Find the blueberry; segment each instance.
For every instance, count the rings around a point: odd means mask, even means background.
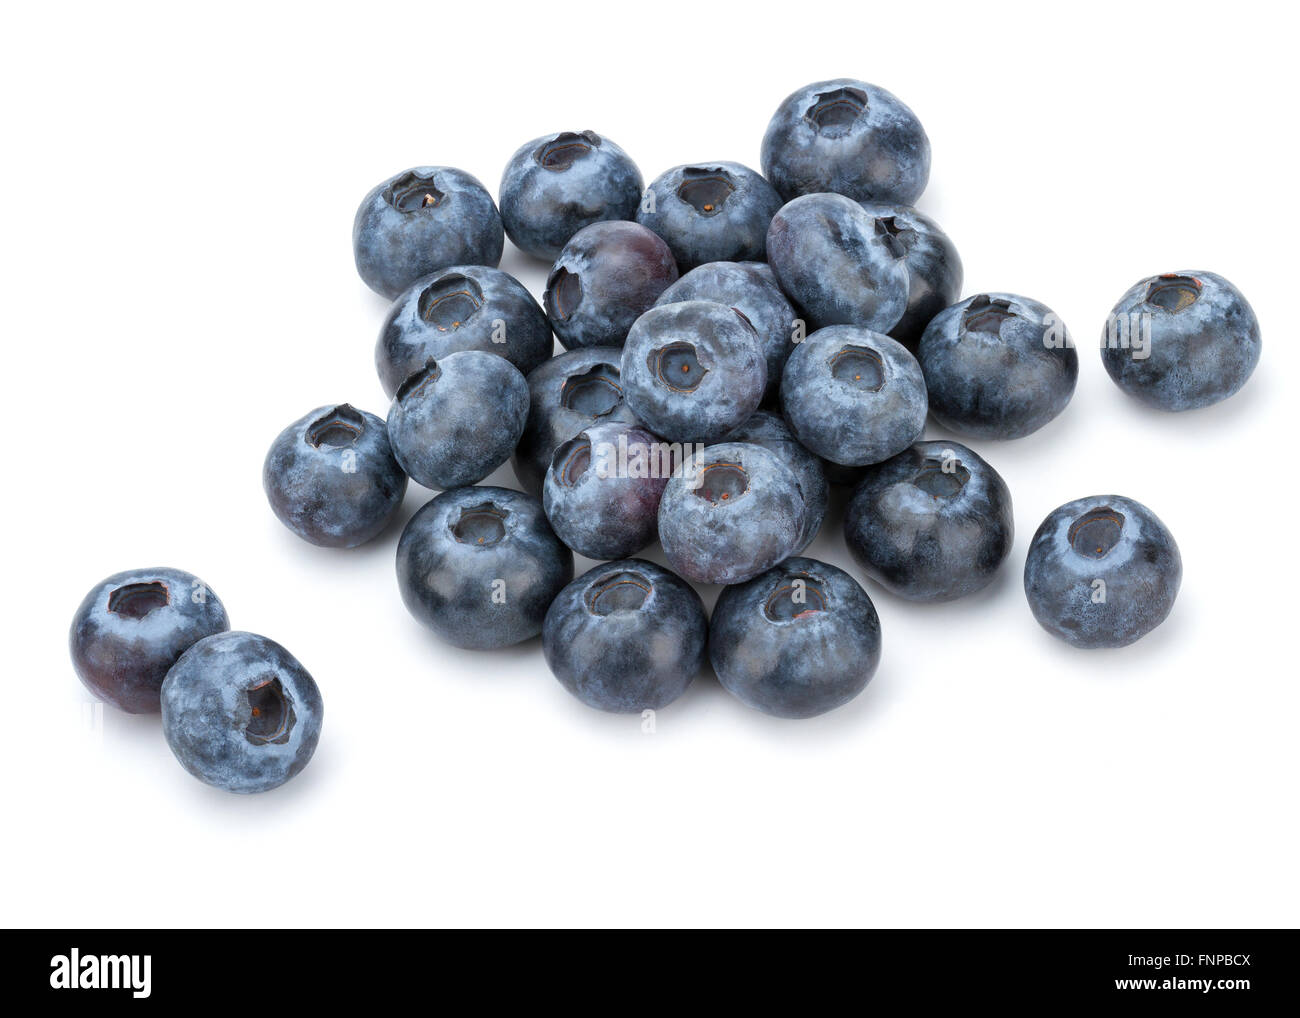
[[[150,713],[159,711],[159,692],[167,672],[183,652],[199,640],[230,629],[223,603],[194,575],[171,567],[118,572],[101,581],[85,596],[74,616],[68,640],[74,667],[82,682],[94,695],[131,714]]]
[[[540,496],[545,476],[556,448],[597,421],[636,423],[635,416],[625,402],[620,369],[622,350],[618,347],[592,347],[565,352],[539,366],[527,378],[530,397],[528,418],[512,460],[515,473],[525,491]]]
[[[500,210],[506,233],[521,250],[537,258],[553,261],[570,238],[581,229],[598,221],[633,219],[641,199],[643,180],[638,168],[622,149],[610,140],[589,131],[552,134],[530,141],[515,152],[504,170],[500,191]]]
[[[271,639],[247,632],[227,632],[205,638],[188,649],[168,672],[161,694],[162,726],[169,748],[187,771],[209,785],[240,794],[264,792],[284,784],[306,767],[317,747],[323,719],[323,702],[315,681],[293,655]]]
[[[696,582],[728,584],[742,582],[774,566],[794,552],[806,526],[806,505],[795,474],[774,452],[752,443],[721,443],[699,451],[668,482],[661,498],[658,522],[660,539],[669,565],[681,575]]]
[[[283,430],[269,449],[263,468],[263,485],[274,513],[286,527],[311,544],[329,547],[354,547],[375,538],[399,510],[408,480],[394,456],[384,420],[346,404],[318,407]]]
[[[818,535],[828,506],[829,489],[824,462],[798,442],[781,415],[760,409],[722,440],[727,443],[744,442],[762,446],[779,457],[794,473],[806,507],[805,520],[795,550],[802,551]]]
[[[1045,304],[1005,292],[974,295],[944,310],[931,321],[920,341],[917,354],[929,394],[931,412],[939,423],[958,433],[986,439],[1016,439],[1033,433],[1061,413],[1073,396],[1078,374],[1078,356],[1062,322]]]
[[[963,268],[958,252],[948,237],[933,220],[909,206],[863,203],[863,208],[874,221],[874,229],[886,245],[900,252],[909,274],[907,306],[902,318],[888,333],[914,352],[926,326],[941,311],[959,299],[963,277]]]
[[[1165,525],[1145,505],[1121,496],[1103,495],[1077,499],[1056,509],[1046,518],[1032,539],[1026,561],[1024,579],[1026,596],[1035,618],[1047,631],[1079,648],[1123,647],[1134,642],[1163,622],[1171,611],[1180,586],[1182,567],[1179,549]]]
[[[982,458],[959,443],[930,441],[918,443],[881,464],[868,468],[845,513],[844,528],[846,543],[856,562],[868,575],[895,594],[913,601],[946,601],[968,595],[988,585],[1011,548],[1015,529],[1010,492],[1000,475]]]
[[[557,338],[566,349],[595,346],[621,346],[632,324],[679,275],[669,247],[653,231],[633,222],[600,222],[583,228],[565,244],[548,278],[543,303]]]
[[[500,215],[488,191],[472,175],[452,167],[414,167],[383,182],[369,192],[357,210],[353,228],[353,245],[357,270],[368,287],[391,299],[422,277],[451,265],[498,265],[504,248],[504,233]]]
[[[709,262],[764,260],[769,221],[784,202],[769,183],[758,173],[736,162],[721,162],[673,167],[652,181],[637,210],[636,220],[664,239],[681,269],[690,269]]]
[[[573,554],[553,533],[537,498],[497,486],[461,487],[438,495],[414,515],[405,527],[398,546],[396,567],[401,596],[411,614],[449,643],[468,649],[494,649],[516,644],[540,634],[549,603],[574,576]]]
[[[904,249],[859,203],[835,194],[815,194],[797,198],[783,207],[772,219],[767,242],[768,261],[781,287],[803,311],[812,330],[838,324],[859,325],[885,334],[898,326],[908,308],[910,277]]]
[[[430,358],[439,359],[453,352],[473,349],[501,355],[525,375],[550,357],[554,348],[550,326],[543,311],[524,286],[508,274],[497,269],[459,265],[420,280],[401,295],[388,312],[376,346],[375,359],[381,383],[390,399],[405,379],[424,366]]]
[[[668,570],[642,559],[628,559],[599,565],[565,587],[550,606],[543,631],[543,649],[549,668],[564,687],[586,705],[609,712],[630,713],[660,709],[680,697],[703,666],[709,624],[700,596],[688,584]]]
[[[787,362],[781,385],[782,404],[787,422],[797,439],[814,453],[834,463],[851,467],[878,463],[902,451],[919,438],[924,428],[927,408],[926,390],[920,369],[912,355],[897,341],[867,329],[850,326],[834,326],[815,332],[798,345]]]
[[[793,348],[797,314],[777,282],[771,268],[764,263],[719,261],[701,265],[687,273],[665,290],[656,301],[657,306],[695,300],[714,301],[739,310],[754,327],[765,359],[768,379],[764,399],[774,398],[779,391],[780,378],[785,362]]]
[[[588,558],[609,560],[627,557],[649,546],[656,538],[658,508],[664,486],[677,465],[670,448],[640,427],[619,422],[595,423],[557,449],[545,480],[543,502],[546,515],[557,536],[574,551]]]
[[[502,357],[476,350],[454,352],[436,361],[431,359],[403,383],[393,401],[387,423],[390,441],[398,463],[414,481],[431,489],[446,489],[478,482],[509,458],[523,431],[529,408],[528,384],[516,368]]]
[[[740,311],[712,301],[689,301],[655,307],[637,319],[628,335],[622,358],[622,380],[627,401],[637,417],[655,433],[674,442],[713,442],[745,421],[758,407],[766,387],[766,363],[753,325]]]
[[[1145,278],[1130,289],[1113,308],[1103,337],[1102,358],[1105,368],[1120,388],[1149,406],[1166,411],[1181,411],[1209,406],[1230,397],[1244,385],[1254,370],[1261,353],[1261,332],[1255,313],[1242,294],[1227,280],[1214,273],[1196,270]]]
[[[878,666],[881,650],[880,622],[870,598],[847,573],[822,561],[796,557],[742,584],[726,587],[719,596],[709,625],[709,658],[722,686],[748,706],[778,717],[797,719],[823,714],[850,701],[864,689]]]
[[[911,110],[887,90],[854,79],[837,79],[808,85],[787,97],[771,119],[762,143],[761,160],[764,174],[785,199],[817,192],[837,192],[855,200],[915,204],[928,182],[930,167],[930,143],[920,123]]]

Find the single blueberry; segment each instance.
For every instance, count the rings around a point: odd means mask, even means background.
[[[430,358],[439,359],[453,352],[472,349],[500,355],[525,374],[546,361],[553,351],[552,333],[544,312],[525,287],[509,274],[493,268],[457,265],[418,281],[398,298],[386,316],[376,347],[375,360],[381,383],[390,399],[410,374],[421,369]]]
[[[930,169],[930,143],[919,121],[911,110],[887,90],[855,79],[837,79],[809,84],[787,97],[772,117],[762,142],[761,159],[764,175],[786,200],[809,193],[834,192],[859,201],[876,201],[913,205],[927,186]]]
[[[742,582],[776,565],[794,552],[806,526],[806,504],[795,474],[774,452],[752,443],[723,443],[697,451],[667,483],[660,502],[658,525],[660,538],[669,565],[681,575],[696,582],[725,584]]]
[[[565,587],[550,606],[543,631],[543,648],[548,666],[564,688],[588,706],[611,712],[632,713],[663,708],[683,694],[703,665],[709,626],[703,603],[692,587],[667,569],[637,558],[599,565]]]
[[[377,537],[399,509],[408,480],[392,451],[384,419],[345,404],[318,407],[286,428],[273,442],[263,465],[263,486],[276,517],[295,534],[315,545],[330,547],[354,547]]]
[[[628,557],[650,545],[656,538],[658,508],[662,492],[677,463],[672,448],[639,426],[616,422],[594,423],[557,449],[545,480],[543,502],[546,515],[557,536],[574,551],[588,558],[610,560]]]
[[[379,184],[366,195],[356,213],[353,229],[353,245],[357,271],[370,288],[391,300],[422,277],[449,266],[464,265],[497,266],[503,253],[504,233],[501,218],[490,194],[474,176],[452,167],[426,166],[411,168]]]
[[[185,571],[165,567],[121,572],[109,576],[91,589],[78,607],[70,628],[69,645],[75,670],[86,688],[99,698],[131,714],[150,713],[160,710],[159,692],[167,672],[183,652],[199,640],[229,629],[229,620],[221,602],[200,579]]]
[[[589,347],[566,352],[545,362],[527,376],[530,400],[527,422],[512,459],[515,474],[525,491],[540,497],[546,473],[556,448],[594,423],[602,421],[636,423],[635,415],[625,402],[620,370],[622,351],[620,347]]]
[[[643,178],[637,166],[616,143],[591,131],[557,133],[534,139],[515,151],[504,171],[500,191],[500,211],[506,233],[519,249],[535,257],[552,262],[571,237],[585,227],[599,221],[633,219],[642,196]]]
[[[934,221],[910,206],[885,204],[863,203],[862,207],[874,221],[874,229],[886,245],[900,251],[908,270],[909,286],[906,310],[900,320],[888,333],[915,354],[919,340],[929,322],[941,311],[959,299],[963,277],[963,267],[958,253],[951,241]]]
[[[838,324],[859,325],[885,334],[898,326],[909,306],[910,276],[905,250],[888,233],[877,229],[878,223],[859,203],[836,194],[815,194],[797,198],[783,207],[772,219],[767,242],[768,261],[781,287],[804,313],[812,330]]]
[[[781,385],[782,405],[787,422],[798,440],[816,454],[838,465],[859,466],[881,462],[905,449],[920,437],[924,428],[927,409],[926,389],[918,363],[900,343],[882,334],[852,326],[834,326],[817,331],[798,345],[787,362]]]
[[[1051,309],[1037,301],[1007,293],[990,293],[973,296],[940,312],[927,327],[919,343],[917,355],[929,394],[931,412],[939,423],[960,434],[989,439],[1016,439],[1038,430],[1062,412],[1073,396],[1078,374],[1078,356],[1064,325]]]
[[[806,506],[805,520],[795,549],[796,553],[806,548],[817,535],[825,518],[829,497],[829,488],[824,462],[795,439],[787,424],[779,414],[760,409],[721,440],[727,443],[742,442],[760,445],[779,457],[793,471]]]
[[[796,557],[742,584],[727,587],[720,594],[710,622],[709,658],[722,686],[748,706],[777,717],[799,719],[821,715],[854,699],[865,687],[876,671],[881,653],[881,629],[876,611],[866,592],[846,572],[818,560]]]
[[[636,220],[664,239],[681,269],[689,269],[711,262],[734,261],[761,261],[765,258],[766,236],[771,219],[784,202],[770,184],[755,171],[733,161],[676,166],[653,180],[637,210]]]
[[[428,362],[401,385],[388,413],[387,426],[392,449],[400,466],[416,482],[431,489],[446,489],[479,482],[510,457],[523,431],[529,408],[529,390],[523,375],[503,357],[468,349]]]
[[[846,511],[844,526],[845,541],[856,562],[868,575],[895,594],[913,601],[947,601],[970,594],[988,585],[1013,546],[1014,521],[1010,491],[1000,475],[976,453],[956,442],[920,442],[885,462],[868,468]]]
[[[774,399],[779,392],[780,379],[785,362],[794,346],[798,315],[780,287],[770,267],[760,262],[717,261],[701,265],[687,273],[665,290],[657,300],[656,306],[695,300],[713,301],[737,309],[754,327],[766,362],[767,382],[764,399]]]
[[[621,346],[632,324],[679,275],[670,248],[652,231],[634,222],[598,222],[579,231],[565,244],[547,280],[543,303],[557,338],[566,349],[595,346]]]
[[[752,323],[738,310],[712,301],[688,301],[654,307],[636,320],[628,335],[621,362],[621,375],[627,401],[639,420],[656,434],[674,442],[714,442],[746,420],[759,407],[766,385],[766,362]]]
[[[513,645],[540,634],[547,609],[555,596],[574,576],[573,553],[555,536],[537,499],[520,492],[488,485],[446,490],[420,509],[406,525],[397,548],[396,571],[403,601],[413,616],[448,642],[467,649],[493,649]]]
[[[1031,541],[1024,572],[1025,593],[1035,618],[1047,631],[1079,648],[1123,647],[1134,642],[1161,624],[1171,611],[1181,583],[1182,567],[1179,549],[1165,525],[1145,506],[1124,496],[1106,495],[1077,499],[1056,509],[1044,520]]]
[[[227,632],[205,638],[188,649],[168,672],[161,691],[162,726],[167,743],[185,770],[209,785],[240,794],[264,792],[286,783],[308,764],[317,747],[323,719],[323,702],[315,681],[293,655],[271,639],[247,632]]]
[[[1254,370],[1261,353],[1260,327],[1252,307],[1232,283],[1215,273],[1194,270],[1146,278],[1131,288],[1113,308],[1103,335],[1102,359],[1107,372],[1121,389],[1149,406],[1166,411],[1180,411],[1210,406],[1230,397],[1244,385]]]

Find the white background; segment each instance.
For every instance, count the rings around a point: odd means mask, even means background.
[[[760,5],[557,3],[546,4],[214,5],[30,5],[8,13],[0,68],[4,97],[4,514],[1,919],[39,925],[477,924],[1296,925],[1297,904],[1294,456],[1296,349],[1295,57],[1283,28],[1246,4]],[[356,202],[379,179],[421,162],[459,165],[495,189],[515,147],[547,131],[592,129],[616,139],[650,177],[679,162],[732,159],[756,166],[765,123],[784,95],[806,82],[843,75],[875,81],[911,104],[933,140],[933,178],[919,205],[947,228],[966,264],[965,294],[1000,288],[1039,298],[1062,315],[1081,345],[1081,380],[1067,413],[1015,444],[971,443],[1006,477],[1016,501],[1016,546],[992,589],[956,605],[911,606],[867,584],[883,620],[884,662],[864,696],[831,715],[801,723],[770,719],[736,703],[706,674],[643,735],[638,718],[600,715],[570,698],[546,671],[537,641],[500,654],[443,647],[404,612],[392,573],[397,527],[355,552],[313,549],[279,526],[260,491],[261,458],[276,432],[312,407],[342,400],[385,413],[371,351],[386,306],[354,275],[349,234]],[[172,760],[155,717],[95,716],[67,660],[66,627],[86,588],[118,569],[164,563],[199,573],[224,600],[234,624],[280,640],[315,674],[328,706],[320,751],[301,777],[272,794],[243,799],[201,786]],[[1076,652],[1038,629],[1019,581],[1029,537],[1052,507],[1081,495],[1117,492],[1145,501],[1170,526],[1184,554],[1184,587],[1170,621],[1123,652]],[[1093,347],[1113,301],[1144,275],[1198,267],[1220,272],[1243,288],[1263,322],[1264,356],[1248,388],[1224,405],[1175,417],[1144,410],[1112,386]],[[850,568],[835,508],[811,554]],[[503,265],[540,294],[545,270],[508,246]],[[412,487],[402,520],[430,496]]]

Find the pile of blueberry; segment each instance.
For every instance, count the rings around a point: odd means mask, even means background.
[[[649,183],[619,145],[590,131],[551,134],[522,145],[506,165],[497,204],[475,177],[453,167],[417,166],[382,182],[363,199],[352,230],[356,267],[368,286],[393,301],[374,352],[380,381],[392,402],[385,419],[344,404],[315,408],[280,433],[264,462],[264,488],[274,512],[291,531],[319,546],[352,547],[377,537],[398,510],[409,479],[438,492],[406,525],[397,547],[397,581],[409,612],[452,645],[496,649],[538,636],[555,678],[587,705],[619,713],[659,709],[681,695],[708,658],[722,685],[747,705],[783,718],[814,717],[853,699],[871,679],[881,652],[880,620],[863,586],[839,568],[800,555],[821,528],[831,484],[851,486],[843,532],[860,570],[898,597],[938,603],[984,589],[1010,553],[1014,525],[1010,491],[994,467],[964,444],[922,440],[927,417],[971,439],[1016,439],[1036,432],[1064,410],[1077,385],[1078,354],[1062,321],[1043,303],[1010,292],[981,293],[959,300],[963,273],[957,250],[936,223],[912,207],[929,181],[930,143],[912,111],[883,88],[845,78],[802,87],[779,106],[762,141],[762,174],[732,161],[676,166]],[[276,643],[228,629],[220,603],[188,574],[158,570],[111,577],[88,596],[73,626],[73,660],[91,689],[129,711],[162,710],[166,736],[181,762],[202,779],[237,792],[279,785],[307,762],[320,731],[321,699],[309,675]],[[1169,615],[1182,577],[1175,540],[1151,510],[1128,497],[1102,495],[1068,501],[1046,518],[1031,543],[1023,579],[1032,614],[1051,632],[1078,647],[1121,647],[1141,638]],[[1102,363],[1123,391],[1163,411],[1203,408],[1237,392],[1258,363],[1261,332],[1251,307],[1230,282],[1208,271],[1183,271],[1140,280],[1116,304],[1103,332]],[[498,266],[506,234],[523,252],[552,264],[542,304]],[[509,459],[523,491],[478,485]],[[710,619],[691,582],[725,585]],[[670,569],[635,557],[658,540]],[[574,580],[574,552],[602,563]]]

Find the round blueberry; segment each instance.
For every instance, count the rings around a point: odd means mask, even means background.
[[[918,363],[900,343],[884,335],[854,326],[834,326],[815,332],[797,346],[787,362],[781,385],[781,400],[786,419],[797,439],[814,453],[834,463],[850,467],[878,463],[902,451],[918,439],[923,431],[927,412],[926,387]]]
[[[821,715],[854,699],[865,687],[878,667],[881,651],[880,621],[869,597],[851,577],[838,568],[814,559],[795,557],[745,583],[725,588],[719,597],[710,622],[709,658],[722,686],[748,706],[778,717],[796,719]]]
[[[540,496],[555,449],[597,421],[636,423],[635,416],[625,402],[620,370],[622,351],[620,347],[592,347],[565,352],[539,366],[527,378],[530,398],[528,418],[512,459],[513,470],[525,491]]]
[[[723,443],[697,451],[666,485],[660,503],[658,523],[660,539],[669,565],[681,575],[696,582],[725,584],[742,582],[774,566],[793,553],[806,526],[806,505],[795,474],[776,454],[761,446],[748,443]]]
[[[818,192],[834,192],[859,201],[876,201],[914,205],[928,182],[930,167],[930,143],[913,111],[885,89],[854,79],[837,79],[810,84],[788,96],[772,117],[762,142],[761,158],[764,175],[785,199]]]
[[[1261,331],[1253,309],[1236,287],[1218,274],[1196,270],[1147,278],[1134,285],[1113,308],[1103,335],[1102,358],[1106,370],[1121,389],[1151,407],[1168,411],[1181,411],[1214,405],[1236,393],[1252,375],[1261,353]]]
[[[688,584],[668,570],[642,559],[629,559],[599,565],[565,587],[555,599],[546,615],[542,644],[548,666],[564,688],[588,706],[611,712],[630,713],[661,709],[681,696],[703,665],[709,624],[700,596]]]
[[[357,270],[367,286],[391,300],[420,278],[451,265],[497,265],[504,250],[504,233],[500,215],[488,191],[472,175],[451,167],[425,166],[412,168],[381,183],[369,192],[357,210],[353,228],[353,245]]]
[[[777,282],[770,266],[757,262],[718,261],[701,265],[685,274],[660,295],[656,306],[695,300],[713,301],[737,309],[754,326],[766,363],[768,384],[763,399],[774,398],[779,391],[780,378],[785,362],[793,348],[797,314]]]
[[[1051,309],[1036,301],[1008,293],[989,293],[970,297],[948,308],[933,319],[920,340],[917,356],[929,395],[931,413],[941,424],[960,434],[989,439],[1016,439],[1038,430],[1062,412],[1073,396],[1078,374],[1078,356],[1064,325]]]
[[[899,252],[908,269],[909,283],[906,311],[889,333],[914,353],[925,328],[938,313],[959,299],[963,277],[963,266],[955,246],[933,220],[909,206],[900,205],[863,203],[863,208],[873,220],[875,232],[887,246]]]
[[[313,544],[329,547],[354,547],[375,538],[398,511],[406,489],[407,477],[394,456],[383,419],[345,404],[317,408],[283,430],[269,449],[263,468],[263,486],[274,513],[288,529]]]
[[[595,423],[557,449],[545,480],[543,502],[546,515],[557,536],[576,553],[594,560],[625,558],[649,546],[656,538],[658,508],[663,489],[676,466],[673,449],[642,428],[619,422]]]
[[[951,442],[920,442],[883,463],[868,468],[847,509],[844,522],[845,541],[857,564],[872,578],[897,595],[913,601],[947,601],[973,593],[989,584],[1012,547],[1014,522],[1010,492],[1000,475],[984,460],[965,446]]]
[[[1163,622],[1171,611],[1181,583],[1182,567],[1179,550],[1170,532],[1154,513],[1142,504],[1122,496],[1106,495],[1077,499],[1056,509],[1044,520],[1031,541],[1024,572],[1025,593],[1036,620],[1052,634],[1080,648],[1122,647],[1133,643]]]
[[[399,586],[404,603],[413,616],[448,642],[467,649],[494,649],[516,644],[540,634],[546,611],[556,594],[574,577],[573,553],[555,536],[537,499],[523,493],[493,486],[461,487],[441,493],[416,513],[406,525],[398,545],[396,565]]]
[[[636,220],[664,239],[681,269],[690,269],[709,262],[764,260],[769,221],[784,202],[769,183],[758,173],[736,162],[720,162],[673,167],[652,181],[637,210]]]
[[[161,691],[162,726],[167,743],[185,770],[209,785],[240,794],[264,792],[284,784],[306,767],[317,747],[323,719],[323,701],[314,679],[287,650],[272,640],[247,632],[227,632],[205,638],[188,649],[168,672]]]
[[[535,257],[552,262],[571,237],[584,227],[600,221],[633,219],[641,199],[643,180],[639,169],[617,144],[591,131],[557,133],[534,139],[516,151],[504,170],[500,191],[500,211],[506,233],[519,249]]]
[[[784,419],[778,414],[760,409],[738,427],[723,438],[726,443],[745,442],[762,446],[779,457],[793,471],[806,507],[805,520],[795,550],[802,551],[818,534],[826,513],[829,497],[829,488],[824,462],[795,439]]]
[[[782,208],[772,219],[767,242],[768,261],[781,287],[803,311],[812,330],[838,324],[859,325],[885,334],[897,326],[908,309],[910,277],[904,250],[859,203],[836,194],[815,194],[797,198]]]
[[[527,382],[517,369],[503,358],[476,350],[455,352],[439,360],[430,359],[423,368],[411,375],[399,388],[388,415],[388,434],[398,463],[415,482],[432,489],[448,489],[478,482],[509,458],[522,433],[528,415],[529,397]]]
[[[541,308],[522,284],[501,270],[461,264],[418,281],[398,298],[388,313],[376,345],[375,360],[381,383],[390,399],[408,376],[422,368],[430,358],[439,359],[453,352],[472,349],[500,355],[525,374],[547,360],[554,351],[550,326]]]
[[[628,335],[622,358],[622,378],[627,402],[640,420],[656,434],[675,442],[713,442],[745,421],[759,407],[766,385],[766,363],[753,325],[739,310],[709,301],[689,301],[655,307],[637,319]]]
[[[635,222],[598,222],[579,231],[565,244],[548,278],[543,303],[557,338],[566,349],[595,346],[622,345],[632,324],[679,275],[670,249],[658,235]]]
[[[130,714],[150,713],[159,711],[159,692],[167,672],[183,652],[199,640],[229,629],[229,620],[221,602],[200,579],[187,572],[164,567],[115,573],[96,585],[83,599],[73,618],[68,641],[74,667],[81,681],[95,696]]]

